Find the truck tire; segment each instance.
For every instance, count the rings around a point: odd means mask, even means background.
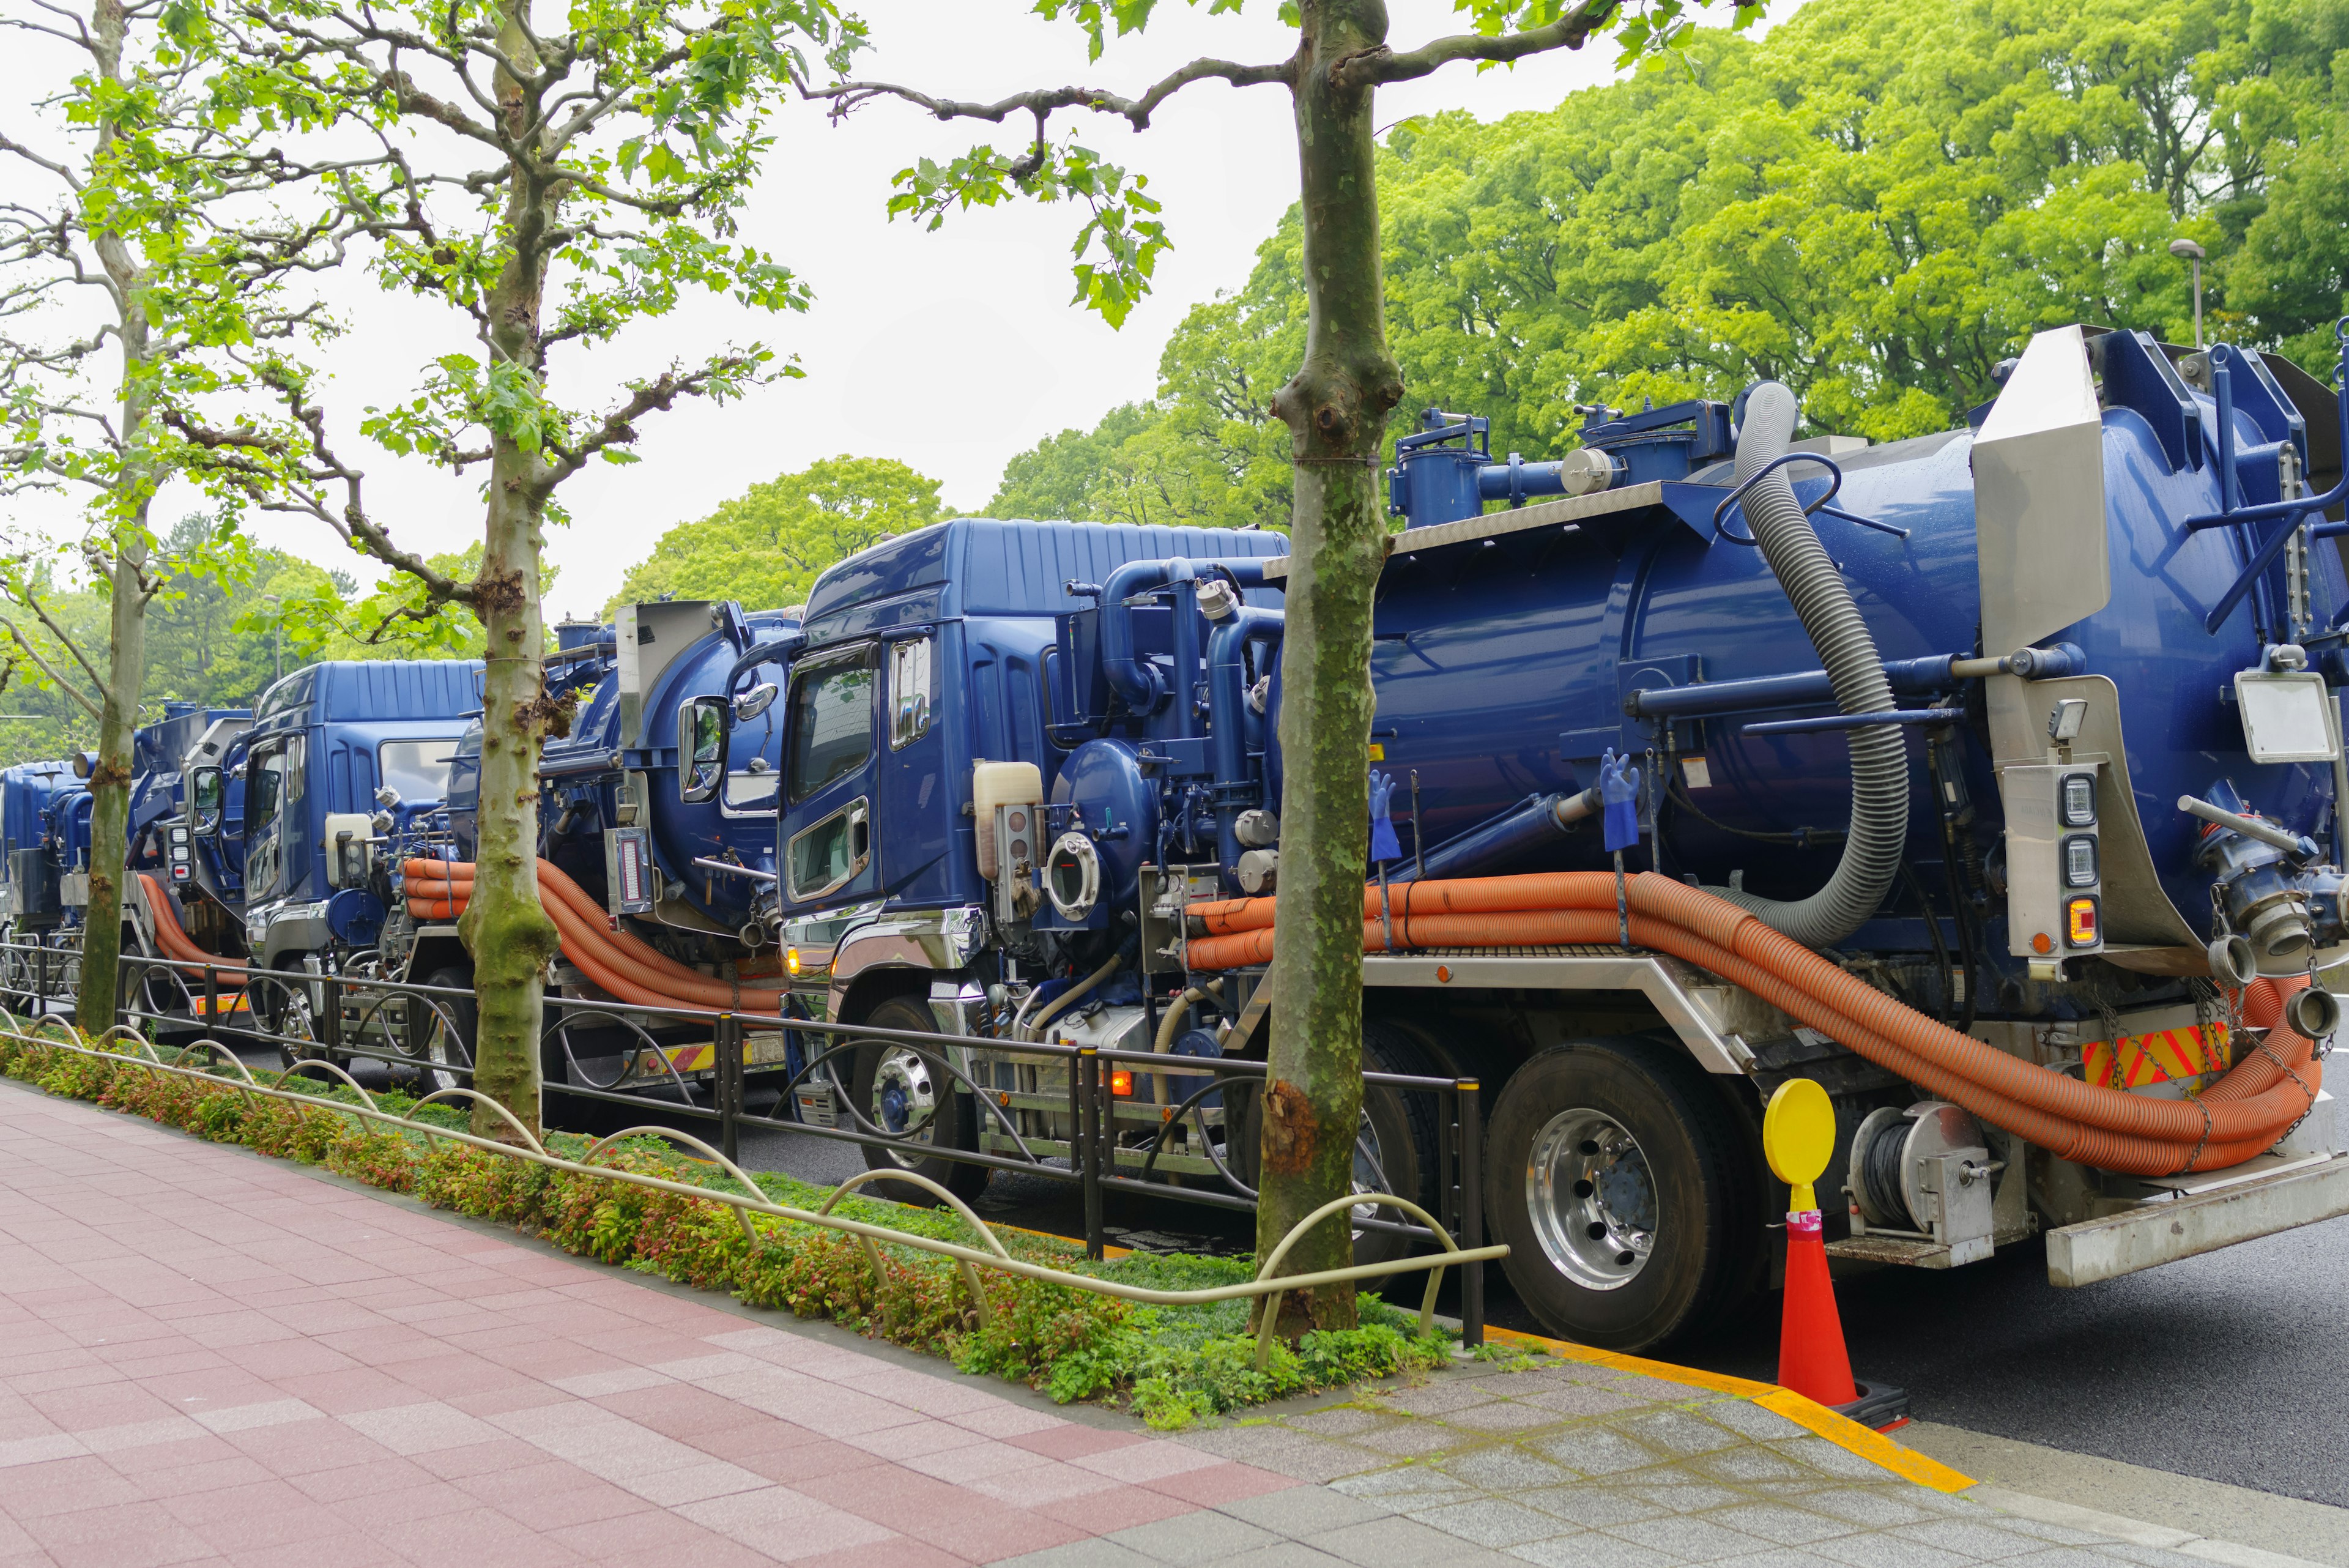
[[[875,1126],[895,1133],[927,1120],[926,1129],[916,1141],[932,1147],[969,1152],[978,1149],[976,1108],[968,1096],[953,1092],[953,1082],[936,1064],[900,1043],[853,1042],[851,1100],[858,1113]],[[987,1168],[943,1158],[908,1157],[888,1147],[860,1146],[869,1169],[908,1170],[939,1183],[968,1203],[984,1190],[991,1173]],[[926,1005],[910,997],[891,997],[875,1005],[860,1022],[876,1028],[932,1033],[937,1025]],[[908,1183],[875,1183],[875,1192],[907,1202],[935,1204],[935,1194]]]
[[[1547,1329],[1573,1341],[1615,1350],[1638,1351],[1702,1331],[1729,1303],[1744,1278],[1753,1239],[1740,1233],[1755,1223],[1750,1174],[1738,1169],[1748,1142],[1698,1068],[1672,1047],[1638,1037],[1584,1040],[1545,1051],[1520,1066],[1498,1096],[1485,1147],[1485,1214],[1492,1239],[1510,1245],[1504,1270],[1521,1301]]]
[[[1434,1099],[1427,1094],[1403,1093],[1387,1086],[1364,1085],[1362,1125],[1356,1142],[1355,1190],[1383,1190],[1411,1200],[1443,1220],[1436,1183],[1440,1168]],[[1384,1019],[1368,1019],[1363,1027],[1364,1071],[1409,1075],[1436,1075],[1435,1061],[1408,1027]],[[1357,1228],[1354,1232],[1354,1258],[1357,1264],[1390,1261],[1419,1249],[1410,1237]],[[1356,1217],[1417,1223],[1408,1213],[1382,1206],[1364,1204],[1355,1211]],[[1420,1283],[1420,1276],[1406,1276],[1404,1283]],[[1365,1284],[1373,1291],[1392,1281]]]
[[[473,1066],[471,1043],[477,1033],[478,1008],[472,996],[460,998],[439,997],[421,999],[425,1010],[420,1020],[422,1074],[427,1092],[473,1086],[471,1071],[452,1071]],[[423,981],[426,985],[470,992],[474,981],[468,969],[450,967],[436,971]]]
[[[1431,1096],[1366,1085],[1355,1165],[1355,1190],[1387,1190],[1419,1204],[1441,1220],[1436,1104]],[[1411,1075],[1442,1075],[1443,1071],[1426,1039],[1414,1026],[1393,1020],[1366,1019],[1363,1034],[1363,1070]],[[1256,1080],[1234,1079],[1225,1090],[1228,1128],[1226,1156],[1235,1176],[1251,1187],[1260,1186],[1261,1096]],[[1384,1262],[1412,1252],[1416,1244],[1408,1237],[1357,1228],[1353,1232],[1355,1262]],[[1410,1215],[1384,1206],[1362,1205],[1356,1215],[1416,1223]],[[1221,1181],[1210,1178],[1201,1183],[1211,1190],[1221,1189]],[[1387,1282],[1366,1282],[1363,1288],[1375,1291]],[[1407,1282],[1421,1280],[1415,1276],[1400,1276]]]

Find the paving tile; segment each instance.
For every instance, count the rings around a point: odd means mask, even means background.
[[[1992,1561],[2019,1556],[2046,1549],[2044,1541],[1989,1524],[1950,1519],[1942,1519],[1897,1528],[1888,1532],[1892,1536],[1961,1553],[1969,1557]]]
[[[1159,1560],[1146,1556],[1133,1548],[1105,1538],[1050,1548],[1004,1560],[993,1568],[1156,1568]]]
[[[1299,1487],[1226,1502],[1217,1506],[1222,1513],[1294,1538],[1381,1521],[1393,1521],[1395,1511],[1382,1504],[1323,1487]]]
[[[1466,1556],[1485,1556],[1489,1548],[1410,1518],[1387,1518],[1304,1535],[1305,1543],[1357,1568],[1440,1568]]]
[[[1659,1457],[1616,1430],[1598,1427],[1574,1428],[1528,1443],[1533,1451],[1586,1476],[1612,1475],[1653,1465]]]
[[[1892,1534],[1868,1532],[1817,1542],[1806,1549],[1820,1556],[1857,1568],[1965,1568],[1976,1560],[1949,1551],[1901,1539]]]
[[[1333,1438],[1350,1438],[1362,1433],[1392,1428],[1402,1424],[1390,1412],[1349,1406],[1340,1406],[1290,1417],[1283,1423],[1288,1427]]]
[[[1785,1417],[1746,1399],[1729,1399],[1704,1406],[1702,1411],[1704,1417],[1746,1437],[1758,1440],[1787,1439],[1800,1438],[1806,1429]]]
[[[1420,1416],[1444,1415],[1490,1402],[1495,1397],[1494,1392],[1476,1384],[1446,1379],[1440,1379],[1427,1385],[1402,1391],[1382,1400],[1385,1407]]]
[[[1184,1437],[1181,1441],[1213,1454],[1303,1480],[1324,1482],[1392,1466],[1392,1457],[1278,1426],[1225,1428]]]
[[[1846,1488],[1820,1491],[1806,1498],[1802,1506],[1864,1526],[1879,1528],[1913,1522],[1931,1517],[1927,1511],[1915,1506],[1908,1500],[1891,1495],[1889,1490]]]
[[[1615,1422],[1615,1428],[1646,1445],[1670,1455],[1688,1457],[1743,1445],[1743,1438],[1692,1411],[1668,1408]]]
[[[1604,1387],[1584,1383],[1572,1383],[1527,1393],[1521,1401],[1571,1417],[1608,1416],[1651,1407],[1648,1401],[1635,1399]],[[1790,1433],[1801,1431],[1789,1421]]]
[[[1608,1533],[1687,1563],[1708,1563],[1764,1549],[1771,1543],[1707,1519],[1682,1516],[1667,1516],[1645,1521],[1611,1527]]]
[[[1510,1556],[1546,1568],[1676,1568],[1681,1560],[1611,1535],[1599,1532],[1586,1532],[1521,1545],[1511,1550]]]
[[[1852,1532],[1852,1521],[1778,1502],[1750,1502],[1716,1510],[1704,1517],[1750,1535],[1785,1545],[1800,1545]]]
[[[1270,1530],[1213,1510],[1203,1510],[1110,1534],[1105,1540],[1129,1548],[1157,1563],[1182,1568],[1220,1563],[1231,1557],[1284,1539],[1288,1532]]]
[[[1331,1489],[1352,1497],[1386,1502],[1399,1510],[1427,1504],[1402,1500],[1464,1496],[1469,1490],[1465,1484],[1428,1465],[1406,1465],[1370,1471],[1330,1483]]]
[[[1443,1471],[1475,1489],[1489,1492],[1515,1492],[1569,1483],[1577,1479],[1576,1474],[1519,1447],[1501,1446],[1471,1450],[1438,1462]]]
[[[1889,1473],[1869,1460],[1816,1436],[1804,1437],[1774,1443],[1769,1447],[1778,1453],[1830,1475],[1861,1480],[1878,1480],[1888,1479]]]
[[[1573,1527],[1563,1524],[1556,1516],[1505,1499],[1482,1497],[1411,1511],[1410,1517],[1446,1533],[1489,1547],[1509,1547],[1565,1533]]]
[[[1581,1483],[1519,1494],[1516,1500],[1579,1526],[1597,1529],[1635,1522],[1660,1516],[1665,1511],[1627,1489],[1599,1484]]]

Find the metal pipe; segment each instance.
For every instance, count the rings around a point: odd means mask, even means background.
[[[2182,812],[2282,850],[2288,854],[2313,861],[2322,852],[2313,840],[2256,818],[2234,813],[2190,795],[2181,795],[2177,805]]]
[[[1632,691],[1625,700],[1625,712],[1636,718],[1677,718],[1800,706],[1834,701],[1831,681],[1824,669],[1790,674]],[[2084,652],[2074,644],[2060,644],[2052,649],[2028,648],[2000,658],[1975,658],[1947,654],[1884,662],[1883,670],[1893,692],[1903,695],[1924,695],[1947,691],[1953,681],[2000,674],[2014,674],[2028,680],[2057,679],[2085,672]]]
[[[1962,709],[1927,708],[1916,710],[1891,710],[1853,714],[1839,714],[1743,725],[1741,732],[1746,737],[1842,731],[1878,725],[1934,724],[1961,722],[1965,715]]]
[[[753,880],[772,883],[780,880],[779,874],[706,857],[697,857],[692,860],[692,865],[709,870],[740,877]]]
[[[1136,656],[1128,599],[1166,585],[1174,560],[1129,562],[1114,569],[1104,581],[1100,599],[1099,626],[1101,657],[1104,673],[1120,696],[1137,712],[1154,712],[1167,695],[1164,681],[1156,670]],[[1264,557],[1240,557],[1201,562],[1185,559],[1182,563],[1194,576],[1203,566],[1226,569],[1241,587],[1260,587],[1263,583]]]
[[[1235,827],[1241,807],[1233,797],[1249,780],[1246,738],[1246,648],[1252,643],[1270,648],[1280,642],[1285,624],[1282,611],[1243,606],[1212,627],[1208,642],[1209,738],[1215,781],[1222,796],[1216,805],[1218,857],[1227,875],[1241,853]]]

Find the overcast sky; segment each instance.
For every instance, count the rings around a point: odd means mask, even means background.
[[[1154,391],[1158,351],[1188,306],[1245,280],[1254,251],[1297,194],[1293,131],[1285,91],[1197,83],[1174,98],[1139,137],[1110,118],[1078,117],[1088,146],[1149,176],[1176,247],[1159,263],[1155,292],[1116,332],[1069,304],[1072,208],[1029,204],[956,214],[937,234],[885,218],[891,175],[923,153],[943,157],[978,140],[977,124],[942,125],[905,106],[876,101],[838,129],[804,106],[786,115],[745,227],[813,288],[810,313],[771,317],[696,297],[666,321],[636,327],[616,347],[557,361],[557,394],[574,401],[585,376],[598,385],[735,340],[760,338],[797,358],[805,372],[722,409],[690,404],[648,421],[639,465],[591,468],[561,492],[574,522],[551,531],[550,553],[560,572],[548,616],[596,611],[667,526],[702,514],[751,483],[835,453],[894,457],[942,482],[947,502],[964,510],[984,507],[1008,458],[1046,436]],[[1116,42],[1091,66],[1080,30],[1029,16],[1029,0],[863,0],[874,40],[857,72],[966,99],[1073,80],[1131,93],[1201,53],[1251,62],[1281,58],[1295,42],[1263,0],[1239,16],[1212,16],[1168,0],[1148,35]],[[356,328],[333,352],[327,398],[348,443],[360,408],[401,398],[432,354],[471,347],[454,314],[351,279],[337,286],[336,300]],[[1483,74],[1465,65],[1380,94],[1381,123],[1451,107],[1485,118],[1556,104],[1567,92],[1610,78],[1613,47],[1603,43]],[[367,449],[370,507],[409,548],[454,551],[480,536],[481,507],[472,483]],[[1390,0],[1399,47],[1460,27],[1449,0]],[[268,542],[373,576],[316,528],[266,522],[257,529]],[[24,56],[0,69],[0,88],[31,63]]]

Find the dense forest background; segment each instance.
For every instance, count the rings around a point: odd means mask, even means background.
[[[2349,0],[1813,0],[1761,41],[1700,30],[1684,54],[1537,112],[1482,124],[1464,113],[1402,122],[1388,131],[1380,166],[1390,327],[1409,389],[1399,430],[1429,405],[1490,415],[1495,450],[1551,455],[1573,446],[1579,405],[1730,395],[1758,376],[1792,385],[1814,429],[1888,440],[1947,428],[1992,392],[1991,369],[2043,326],[2086,320],[2191,339],[2189,276],[2167,246],[2181,235],[2205,244],[2208,335],[2282,351],[2319,376],[2330,375],[2349,251]],[[1305,327],[1293,210],[1238,287],[1193,309],[1164,348],[1156,395],[1042,441],[1009,462],[988,514],[1132,523],[1285,526],[1289,505],[1286,431],[1262,410],[1299,360]],[[225,581],[180,573],[156,602],[147,700],[243,704],[284,670],[324,658],[479,655],[481,629],[467,612],[375,635],[399,601],[285,553],[254,549]],[[671,526],[615,598],[730,597],[761,608],[799,603],[822,568],[866,544],[950,516],[935,482],[889,459],[841,456],[755,486],[709,516]],[[0,759],[55,756],[89,738],[78,709],[20,665],[0,698]],[[104,643],[104,599],[65,584],[49,603],[60,624]],[[185,556],[219,524],[196,516],[181,523],[170,553]]]

